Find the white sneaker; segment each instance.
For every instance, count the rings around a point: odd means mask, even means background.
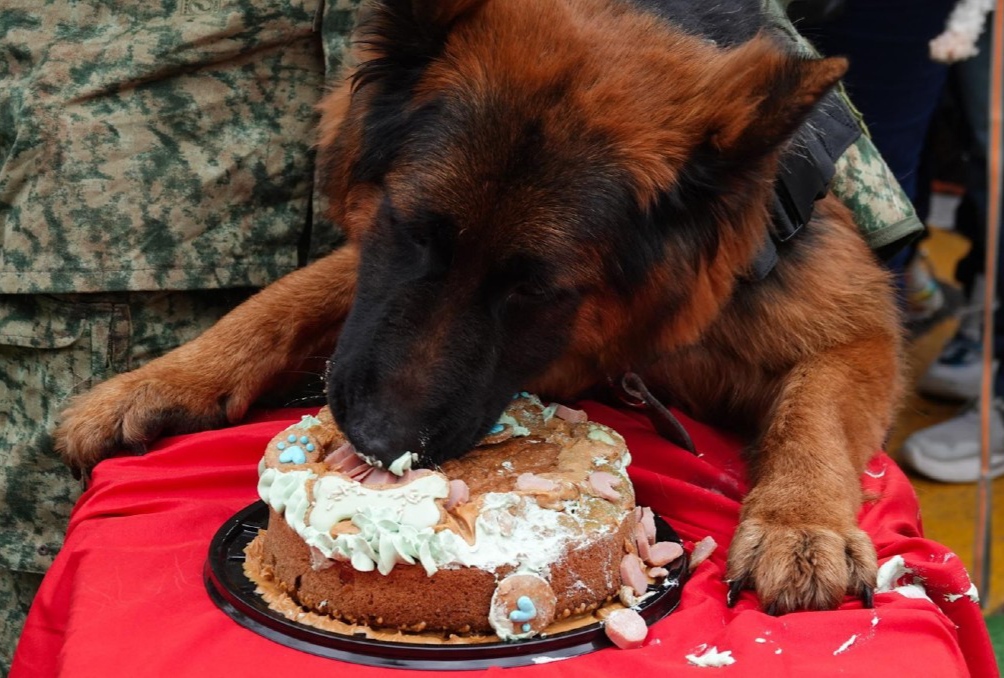
[[[921,394],[938,399],[969,401],[980,399],[982,378],[982,344],[960,332],[948,342],[937,359],[918,380],[917,389]],[[991,379],[995,376],[998,363],[995,361],[992,366],[993,371]]]
[[[979,479],[980,463],[980,408],[978,402],[955,418],[915,432],[905,440],[902,451],[903,460],[917,472],[932,479],[944,482],[963,483],[975,482]],[[996,400],[990,414],[991,478],[1004,475],[1004,403]]]
[[[969,402],[977,400],[981,397],[982,375],[982,328],[984,279],[982,275],[976,277],[969,304],[959,310],[960,324],[955,336],[945,345],[937,359],[917,382],[917,390],[923,395],[938,399],[957,400]],[[992,366],[991,380],[995,378],[998,363],[995,359]]]

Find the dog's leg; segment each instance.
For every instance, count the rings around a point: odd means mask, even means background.
[[[860,595],[869,600],[876,581],[876,553],[868,536],[858,527],[857,516],[862,500],[860,478],[868,460],[881,446],[891,421],[899,377],[896,357],[897,343],[892,336],[865,340],[826,351],[796,366],[786,377],[758,445],[751,468],[753,486],[744,503],[740,523],[730,546],[728,576],[733,594],[741,587],[754,587],[765,610],[779,614],[802,609],[830,609],[839,605],[845,594]]]
[[[357,247],[349,245],[321,260],[279,280],[233,310],[200,337],[134,371],[120,375],[75,398],[63,413],[55,435],[56,448],[69,466],[83,470],[121,449],[143,452],[149,443],[165,432],[191,432],[238,421],[259,395],[285,378],[310,356],[330,356],[354,296],[357,262]]]

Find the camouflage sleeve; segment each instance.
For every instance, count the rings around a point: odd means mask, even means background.
[[[48,293],[167,289],[182,290],[266,285],[304,262],[309,240],[335,242],[336,234],[309,233],[314,195],[312,139],[316,105],[328,74],[335,70],[352,20],[353,2],[309,0],[214,0],[116,1],[7,0],[0,15],[0,156],[6,159],[0,172],[0,293]]]
[[[859,113],[840,84],[837,92],[858,121],[863,133],[837,161],[835,174],[830,186],[831,192],[853,211],[859,230],[873,250],[890,248],[923,232],[924,227],[910,201],[868,135],[868,130]],[[785,9],[791,0],[764,0],[765,9],[775,25],[788,36],[799,49],[808,54],[819,55],[812,45],[797,32],[787,17]]]

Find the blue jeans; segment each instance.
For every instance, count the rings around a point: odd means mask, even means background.
[[[985,271],[988,185],[987,162],[989,143],[990,31],[988,27],[978,42],[979,54],[954,66],[959,98],[970,130],[972,140],[966,180],[966,194],[956,217],[957,230],[971,240],[972,248],[957,265],[956,278],[970,294],[976,276]],[[994,335],[995,353],[1000,356],[1004,350],[1004,309],[998,308],[994,320]],[[998,253],[996,284],[998,298],[1004,287],[1004,260],[1000,246]],[[998,378],[997,393],[1004,393],[1004,372]]]
[[[851,62],[843,81],[851,100],[861,112],[877,147],[908,196],[913,200],[917,193],[917,171],[928,127],[947,78],[947,66],[930,60],[928,42],[942,32],[955,0],[848,0],[844,13],[836,19],[806,34],[823,54],[830,56],[843,55]]]

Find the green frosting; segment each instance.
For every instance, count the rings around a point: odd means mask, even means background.
[[[609,434],[606,430],[595,425],[591,425],[587,437],[593,441],[602,442],[612,446],[617,446],[617,442]]]
[[[323,423],[314,416],[308,415],[303,415],[301,421],[288,427],[287,429],[299,429],[306,430],[315,426],[319,426]]]
[[[499,424],[510,426],[513,432],[513,436],[518,437],[524,437],[530,435],[530,430],[522,425],[512,416],[505,411],[500,417],[498,421]]]
[[[392,509],[364,507],[352,519],[353,524],[361,531],[357,534],[340,534],[335,538],[333,546],[334,553],[350,561],[355,569],[366,572],[375,569],[385,576],[400,562],[411,564],[419,562],[430,577],[438,570],[440,565],[457,560],[456,535],[448,531],[435,532],[430,528],[419,528],[401,523]]]

